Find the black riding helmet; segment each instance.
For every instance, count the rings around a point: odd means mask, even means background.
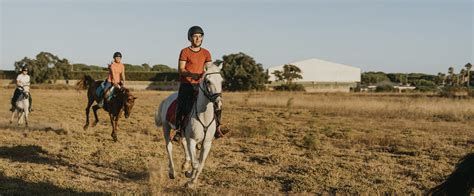
[[[119,52],[115,52],[113,56],[113,58],[118,57],[122,58],[122,54]]]
[[[28,71],[28,68],[25,66],[21,68],[22,73],[24,71]]]
[[[198,26],[192,26],[188,31],[188,40],[191,41],[192,41],[192,35],[195,34],[200,34],[204,35],[204,32],[202,28]]]

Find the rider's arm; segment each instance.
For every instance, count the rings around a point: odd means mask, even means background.
[[[114,78],[112,70],[112,66],[113,62],[112,61],[110,65],[109,63],[108,69],[109,71],[109,75],[111,79],[111,83],[113,84],[114,82]]]
[[[192,73],[185,69],[186,61],[179,61],[179,66],[178,64],[179,70],[179,74],[184,77],[188,77],[192,76]]]
[[[125,70],[124,67],[121,73],[121,79],[122,85],[125,85]]]

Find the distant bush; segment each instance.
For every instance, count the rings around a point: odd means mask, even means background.
[[[437,90],[437,86],[433,81],[422,79],[418,80],[417,79],[414,83],[416,87],[416,90],[422,92],[432,92]]]
[[[394,91],[394,87],[391,85],[387,84],[383,84],[383,85],[376,86],[376,87],[375,91],[378,92],[392,92]]]
[[[15,71],[0,71],[0,79],[15,79],[17,77],[18,73]]]
[[[299,84],[296,84],[292,83],[290,84],[285,84],[278,86],[277,86],[273,89],[280,91],[305,91],[305,89],[303,85]]]
[[[471,89],[471,91],[470,91],[465,87],[451,86],[447,86],[442,88],[439,94],[443,97],[454,98],[468,97],[469,96],[473,97],[472,95],[474,94]]]

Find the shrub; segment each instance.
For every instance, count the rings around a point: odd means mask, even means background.
[[[386,84],[382,84],[384,85],[380,85],[376,87],[375,91],[378,92],[390,92],[394,91],[394,87],[392,85]]]
[[[296,84],[292,83],[293,84],[283,84],[279,86],[277,86],[276,85],[275,90],[282,91],[305,91],[305,90],[304,86],[300,84]]]

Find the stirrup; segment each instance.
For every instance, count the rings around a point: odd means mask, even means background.
[[[182,135],[181,131],[183,131],[179,129],[179,131],[178,129],[172,139],[172,141],[177,142],[179,142],[182,136]]]

